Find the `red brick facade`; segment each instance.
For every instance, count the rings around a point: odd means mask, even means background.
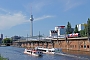
[[[21,47],[26,47],[30,48],[38,46],[41,46],[47,48],[60,48],[70,50],[75,50],[86,51],[90,51],[90,40],[89,42],[87,38],[83,39],[84,38],[80,39],[68,39],[67,41],[64,39],[60,39],[56,40],[58,39],[53,39],[51,44],[51,42],[41,42],[39,43],[38,41],[36,42],[37,41],[33,42],[26,42],[28,43],[23,42],[21,43]],[[16,44],[18,43],[14,43],[14,45]]]

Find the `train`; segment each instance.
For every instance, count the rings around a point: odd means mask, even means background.
[[[65,35],[55,36],[51,36],[45,39],[47,39],[58,38],[67,38],[65,37],[70,38],[74,38],[81,37],[80,33],[73,33],[71,34],[66,34],[66,37]]]
[[[80,34],[81,33],[71,33],[73,34],[69,34],[68,33],[67,38],[70,38],[81,37]]]

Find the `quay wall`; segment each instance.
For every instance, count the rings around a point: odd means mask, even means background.
[[[24,47],[29,48],[34,48],[38,46],[44,47],[47,48],[60,48],[68,50],[72,50],[83,51],[89,51],[90,53],[90,41],[86,38],[74,38],[72,39],[72,38],[67,40],[63,39],[52,39],[51,42],[35,41],[31,41],[19,42],[13,42],[13,45],[16,46]]]

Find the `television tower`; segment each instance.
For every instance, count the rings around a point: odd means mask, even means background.
[[[33,19],[32,11],[31,12],[30,19],[31,23],[30,30],[30,37],[33,37],[33,23],[34,17]],[[32,8],[30,9],[32,10]]]

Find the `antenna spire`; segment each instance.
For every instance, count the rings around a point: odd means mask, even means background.
[[[30,13],[32,16],[32,5],[30,8]]]

